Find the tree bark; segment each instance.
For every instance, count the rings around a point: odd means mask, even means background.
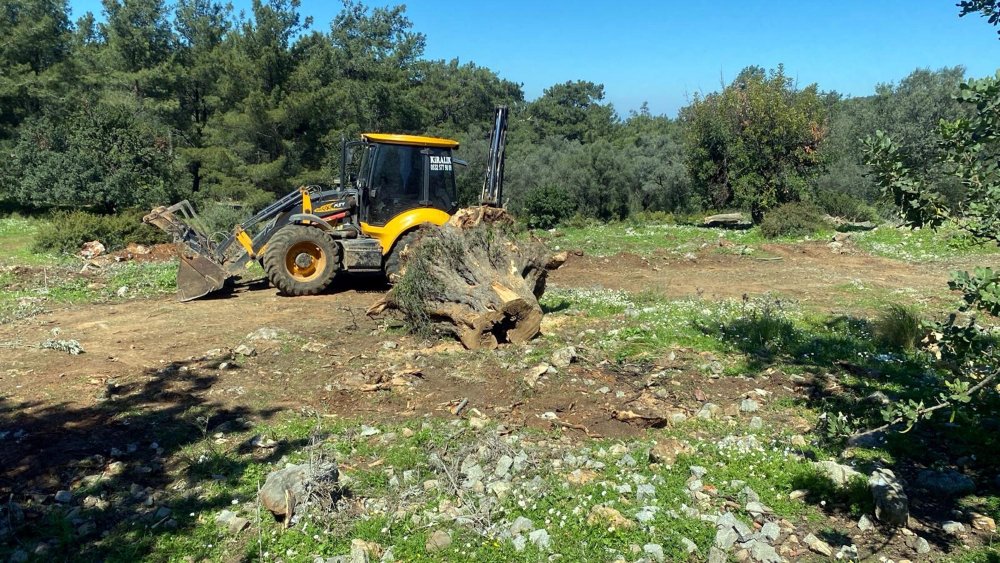
[[[543,312],[538,300],[544,291],[548,264],[555,263],[547,250],[540,242],[516,239],[511,232],[512,220],[505,210],[491,207],[475,207],[459,210],[441,229],[426,229],[418,241],[409,245],[401,256],[402,273],[393,288],[368,309],[371,316],[389,309],[399,310],[414,330],[433,330],[452,334],[468,349],[492,349],[505,342],[524,343],[539,334]]]

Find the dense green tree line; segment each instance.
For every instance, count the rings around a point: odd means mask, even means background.
[[[213,0],[104,0],[103,13],[71,21],[66,0],[6,0],[0,12],[0,151],[0,199],[29,208],[80,207],[107,212],[192,198],[222,221],[240,204],[248,211],[303,183],[331,183],[339,174],[339,140],[366,131],[412,132],[456,137],[469,166],[459,179],[464,201],[474,201],[481,180],[492,108],[502,103],[513,107],[507,165],[507,195],[510,205],[540,227],[576,214],[611,221],[642,211],[689,212],[702,209],[743,208],[759,219],[768,209],[787,201],[813,200],[833,209],[877,196],[863,161],[860,139],[881,128],[906,147],[916,167],[940,150],[921,133],[941,120],[961,118],[963,108],[952,99],[964,70],[917,71],[898,84],[881,85],[873,97],[847,98],[812,85],[800,88],[780,69],[747,68],[717,92],[696,96],[676,119],[651,114],[646,107],[623,118],[604,100],[604,86],[583,80],[553,84],[536,101],[526,101],[520,85],[475,64],[424,58],[425,36],[412,28],[403,7],[373,8],[348,0],[332,22],[315,22],[300,13],[298,0],[255,0],[248,14],[235,14],[229,5]],[[960,202],[961,183],[941,176],[940,190]]]

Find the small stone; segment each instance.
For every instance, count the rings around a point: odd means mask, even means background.
[[[512,466],[513,466],[514,462],[513,458],[505,454],[498,459],[494,474],[498,477],[502,478],[508,475]]]
[[[901,482],[897,479],[892,471],[887,469],[880,469],[873,472],[869,478],[869,486],[875,501],[877,519],[888,524],[905,527],[908,523],[909,518],[908,505],[908,498],[903,489]]]
[[[790,445],[801,448],[806,447],[808,443],[803,435],[798,434],[791,437],[790,441]]]
[[[784,560],[778,554],[774,547],[763,542],[753,541],[748,553],[753,560],[762,563],[779,563]]]
[[[796,500],[804,498],[809,494],[808,490],[801,489],[797,489],[789,493],[789,500]]]
[[[532,520],[522,516],[520,516],[515,519],[510,528],[510,535],[515,536],[531,531],[534,527]]]
[[[551,364],[560,368],[566,368],[577,359],[577,352],[575,348],[571,346],[569,347],[563,348],[553,353],[550,359]]]
[[[73,495],[70,491],[66,490],[61,490],[54,494],[54,500],[59,503],[64,504],[69,503],[73,501]]]
[[[688,444],[675,438],[668,438],[660,440],[650,449],[649,456],[650,461],[654,463],[659,463],[667,465],[673,465],[676,461],[677,456],[681,454],[689,453],[693,450]]]
[[[426,551],[431,552],[441,551],[450,547],[452,540],[450,533],[443,530],[437,530],[431,534],[426,541],[425,546]]]
[[[858,529],[863,532],[869,531],[869,530],[873,529],[874,525],[867,515],[862,515],[859,520],[857,524]]]
[[[527,542],[527,537],[522,535],[523,536],[517,536],[513,538],[512,543],[515,549],[515,551],[520,552],[524,550],[526,546]]]
[[[509,493],[512,487],[510,483],[505,481],[497,481],[492,483],[487,487],[488,491],[496,496],[501,499],[505,498]]]
[[[430,479],[423,482],[423,487],[425,491],[430,491],[439,489],[439,481],[435,479]]]
[[[237,516],[231,519],[228,525],[228,530],[230,534],[236,535],[244,530],[249,527],[250,521],[243,517]]]
[[[490,419],[486,417],[472,416],[469,419],[469,426],[474,429],[481,430],[485,428],[489,423]]]
[[[681,542],[685,550],[689,554],[695,554],[698,550],[697,543],[696,545],[693,541],[686,537],[682,537]]]
[[[618,529],[626,529],[634,527],[634,522],[625,518],[618,510],[604,505],[595,505],[590,511],[587,520],[588,525],[600,525]]]
[[[835,556],[835,558],[839,560],[843,560],[856,561],[860,560],[860,555],[857,546],[853,545],[842,545]]]
[[[760,406],[758,402],[752,399],[743,399],[740,404],[740,411],[746,413],[758,412]]]
[[[550,546],[551,540],[548,532],[544,529],[539,529],[530,532],[528,535],[528,540],[539,549],[546,549]]]
[[[696,466],[690,466],[689,471],[691,476],[697,479],[701,479],[705,475],[707,474],[707,469],[701,466],[694,465]]]
[[[255,348],[247,344],[241,344],[232,350],[234,354],[246,357],[251,357],[256,356],[257,353]]]
[[[651,521],[655,518],[655,507],[644,507],[636,513],[636,519],[641,523],[647,523]]]
[[[952,535],[959,535],[965,532],[965,527],[962,523],[954,521],[947,521],[942,524],[942,528],[945,533]]]
[[[819,473],[827,478],[839,487],[844,487],[850,484],[851,481],[864,478],[864,476],[849,466],[843,465],[833,461],[819,461],[811,464],[814,469]]]
[[[749,425],[750,430],[759,430],[763,429],[764,425],[762,417],[755,416],[750,419]]]
[[[727,563],[728,559],[727,552],[715,546],[712,546],[709,552],[708,563]]]
[[[826,542],[818,538],[811,533],[804,537],[803,541],[809,549],[821,555],[828,557],[833,557],[833,551],[830,545]]]
[[[697,413],[696,416],[701,419],[708,420],[712,420],[714,417],[721,409],[719,406],[713,403],[705,403],[702,407]]]
[[[171,514],[171,509],[161,506],[157,510],[154,514],[153,518],[158,521],[167,517]]]
[[[665,556],[663,548],[660,544],[648,543],[643,546],[643,552],[650,556],[655,562],[661,563],[665,560]]]
[[[980,531],[995,532],[997,531],[996,524],[993,518],[979,513],[972,513],[970,522],[973,528]]]
[[[588,469],[576,469],[567,475],[566,479],[570,484],[579,486],[586,484],[594,480],[599,475],[595,471]]]
[[[770,542],[776,541],[780,535],[781,531],[780,527],[777,523],[773,522],[768,522],[763,524],[760,531],[761,535]]]
[[[926,539],[916,535],[911,536],[907,536],[905,540],[906,545],[920,555],[926,554],[930,552],[930,546]]]
[[[651,499],[655,499],[656,495],[656,491],[655,487],[651,484],[640,484],[636,486],[636,498],[639,500]]]

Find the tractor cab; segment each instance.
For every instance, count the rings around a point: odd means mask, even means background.
[[[363,148],[357,180],[363,213],[363,221],[372,226],[384,226],[400,214],[415,208],[433,208],[450,214],[458,206],[452,156],[452,150],[458,147],[460,143],[448,139],[403,135],[369,133],[363,136]]]

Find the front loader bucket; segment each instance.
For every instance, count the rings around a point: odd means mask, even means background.
[[[230,275],[219,265],[205,256],[197,254],[185,245],[179,253],[180,262],[176,281],[178,301],[184,302],[193,300],[222,289]]]
[[[172,235],[177,244],[180,263],[176,281],[178,300],[184,302],[196,299],[223,288],[231,274],[224,269],[221,254],[208,235],[204,224],[200,219],[189,202],[186,200],[169,207],[157,207],[144,217],[144,222],[151,224]]]

